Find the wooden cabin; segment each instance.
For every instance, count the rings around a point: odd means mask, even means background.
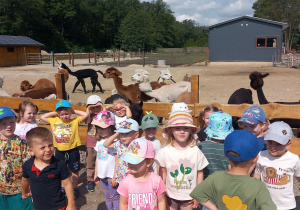
[[[0,35],[0,67],[16,66],[27,65],[27,54],[30,53],[41,53],[41,49],[44,45],[28,37],[24,36],[18,36]]]

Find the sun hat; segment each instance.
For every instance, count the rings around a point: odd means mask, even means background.
[[[111,125],[115,125],[115,117],[113,113],[109,111],[102,111],[98,113],[93,120],[91,124],[96,125],[102,128],[106,128],[110,126]],[[105,116],[106,118],[106,119],[104,118]]]
[[[120,159],[126,162],[133,164],[138,164],[142,162],[145,158],[155,158],[155,150],[153,144],[149,141],[143,138],[137,138],[130,143],[125,154],[120,157]]]
[[[232,116],[227,113],[220,111],[216,112],[214,112],[210,115],[209,119],[209,123],[206,129],[205,128],[205,132],[207,135],[208,139],[212,139],[210,138],[221,140],[225,140],[226,136],[232,132],[234,130],[232,124]]]
[[[271,140],[275,141],[282,145],[285,145],[291,140],[292,136],[292,128],[286,123],[282,121],[277,121],[279,122],[274,122],[268,126],[267,134],[266,135],[264,139],[267,140],[265,141]]]
[[[263,149],[262,145],[254,134],[249,131],[245,130],[235,130],[226,137],[224,143],[224,150],[225,156],[234,161],[244,161],[249,160],[257,156],[258,153]],[[232,151],[238,154],[238,157],[234,156],[228,154],[229,151]]]
[[[192,110],[188,110],[188,108],[187,104],[183,102],[178,102],[180,103],[175,103],[172,105],[171,112],[167,114],[171,114],[177,111],[184,111],[190,113],[192,112]]]
[[[257,106],[252,106],[248,108],[247,108],[243,113],[241,117],[238,121],[239,122],[244,122],[252,125],[257,124],[260,122],[266,122],[266,117],[264,112],[263,109]]]
[[[153,114],[150,112],[151,113],[145,112],[148,114],[144,115],[144,117],[142,119],[142,129],[144,130],[148,128],[154,127],[158,127],[159,122],[157,116]]]
[[[6,106],[2,106],[4,107],[0,107],[0,119],[2,119],[8,117],[16,117],[15,113],[8,107]]]
[[[71,105],[69,101],[65,100],[59,100],[61,101],[57,102],[56,107],[56,112],[57,110],[58,109],[63,107],[66,108],[71,108]]]
[[[87,101],[87,105],[86,106],[90,105],[94,105],[98,103],[99,102],[103,103],[102,102],[102,101],[100,97],[101,96],[96,95],[92,95],[88,97]]]
[[[137,132],[139,131],[139,127],[138,123],[134,120],[130,118],[128,119],[127,119],[119,123],[119,129],[118,129],[113,132],[126,133],[133,131],[137,131]]]
[[[198,127],[193,124],[193,119],[191,115],[187,112],[183,111],[177,111],[173,113],[169,116],[169,117],[167,125],[163,130],[163,132],[167,134],[168,132],[168,128],[181,126],[186,127],[190,127],[194,128],[193,131],[193,133],[195,133],[199,132],[200,128],[196,128]]]

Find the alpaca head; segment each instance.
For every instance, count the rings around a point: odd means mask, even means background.
[[[111,67],[107,69],[103,75],[103,77],[107,79],[112,78],[116,75],[117,76],[121,76],[122,74],[122,72],[121,72],[115,68],[113,67]]]
[[[164,80],[162,81],[167,80],[171,80],[172,78],[172,76],[169,70],[170,69],[165,69],[161,70],[156,70],[160,72],[160,78]]]
[[[3,86],[5,76],[1,75],[0,76],[0,88],[4,87]]]
[[[63,63],[61,63],[58,68],[59,70],[62,69],[68,69],[68,67]]]
[[[250,85],[253,89],[257,90],[259,87],[263,87],[264,83],[263,78],[269,75],[269,73],[262,74],[262,73],[255,71],[256,72],[252,72],[249,76],[249,77],[251,81],[250,80]]]
[[[149,82],[150,78],[150,76],[148,75],[150,75],[148,71],[141,69],[137,69],[136,68],[135,73],[132,77],[132,81],[135,81],[139,83],[145,82]]]
[[[33,88],[33,86],[28,82],[30,81],[25,80],[21,82],[20,89],[21,91],[25,91]]]

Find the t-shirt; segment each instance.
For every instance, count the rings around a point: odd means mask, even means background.
[[[152,144],[155,150],[155,154],[158,154],[159,150],[162,148],[162,144],[160,142],[157,138],[155,138],[151,141],[150,141]],[[157,166],[156,162],[153,162],[153,164],[150,169],[151,170],[155,172],[157,175]],[[140,138],[146,138],[144,137],[146,136],[142,137]]]
[[[222,171],[218,171],[209,176],[202,182],[191,192],[190,196],[196,200],[200,202],[206,202],[209,200],[213,201],[219,209],[223,209],[236,210],[236,209],[247,210],[259,209],[264,210],[276,210],[276,207],[272,200],[270,195],[268,191],[264,185],[260,180],[254,178],[249,175],[235,175]]]
[[[1,150],[0,157],[0,193],[4,195],[11,195],[21,193],[22,165],[30,156],[27,150],[27,144],[25,140],[18,136],[14,135],[11,139],[8,140],[0,139],[0,152]]]
[[[115,166],[115,158],[114,156],[116,152],[115,149],[106,148],[102,145],[105,141],[105,139],[101,139],[103,140],[98,141],[95,147],[94,148],[97,152],[97,157],[96,155],[97,161],[97,176],[102,179],[107,178],[113,178]]]
[[[36,123],[32,122],[26,124],[22,124],[16,123],[16,127],[14,133],[15,135],[19,136],[24,139],[26,139],[26,133],[33,128],[38,127]]]
[[[199,141],[202,141],[200,142],[205,141],[206,141],[207,135],[205,132],[205,129],[207,128],[201,128],[201,129],[197,134]]]
[[[205,141],[198,144],[199,149],[202,151],[204,155],[207,159],[209,163],[204,169],[203,171],[204,175],[204,179],[206,178],[213,173],[217,171],[227,171],[228,169],[229,162],[227,158],[225,157],[224,152],[224,143],[216,143],[209,141]]]
[[[49,122],[51,126],[53,135],[53,141],[54,147],[55,147],[60,151],[65,151],[73,149],[81,145],[81,143],[78,130],[79,128],[79,124],[81,121],[81,116],[79,116],[74,119],[72,119],[67,122],[63,122],[59,117],[49,118],[48,119]]]
[[[200,150],[196,146],[188,148],[184,150],[177,150],[174,146],[168,145],[160,150],[156,156],[155,159],[161,167],[165,167],[167,171],[166,182],[167,191],[167,195],[171,198],[178,200],[190,200],[192,199],[189,195],[192,190],[196,187],[197,183],[197,175],[198,171],[202,170],[208,165],[208,161]]]
[[[261,179],[265,184],[270,193],[271,196],[278,209],[292,209],[296,207],[296,203],[294,194],[293,189],[293,177],[300,177],[300,162],[298,156],[288,151],[283,156],[279,157],[275,157],[270,155],[268,151],[263,151],[259,153],[259,158],[256,167],[255,173],[260,175]]]
[[[128,209],[154,210],[158,210],[157,201],[157,197],[166,191],[166,188],[160,176],[159,176],[153,172],[150,172],[151,174],[149,178],[145,181],[143,182],[139,182],[134,179],[133,175],[129,174],[120,184],[117,190],[118,193],[124,197],[128,198]]]
[[[115,125],[116,129],[119,129],[120,125],[119,127],[120,122],[125,121],[127,118],[126,114],[124,117],[120,117],[117,115],[116,114],[114,111],[113,113],[115,117]]]
[[[128,146],[124,144],[123,143],[122,141],[118,139],[113,144],[115,151],[116,149],[117,155],[117,166],[116,170],[115,181],[119,183],[126,177],[130,170],[129,170],[127,162],[124,161],[119,158],[127,151],[127,148]]]
[[[89,124],[88,122],[88,127],[86,137],[86,147],[89,148],[94,148],[96,145],[97,141],[95,137],[96,131],[95,125],[92,125],[91,123],[93,119],[97,115],[93,113],[90,113],[90,117],[91,121]]]

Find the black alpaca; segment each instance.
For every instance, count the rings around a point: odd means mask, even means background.
[[[90,77],[92,86],[93,86],[92,92],[96,91],[95,90],[96,85],[97,85],[102,93],[104,92],[102,89],[101,85],[98,81],[98,76],[97,72],[98,72],[103,75],[103,72],[99,70],[97,71],[93,69],[84,69],[73,72],[63,63],[62,62],[59,68],[60,69],[66,69],[70,75],[77,77],[77,81],[74,86],[72,93],[74,93],[80,82],[86,94],[87,93],[85,84],[84,79]]]

